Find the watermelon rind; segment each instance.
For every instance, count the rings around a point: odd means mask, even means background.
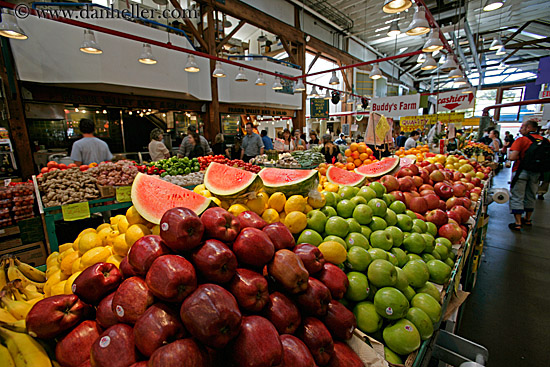
[[[204,184],[207,190],[209,190],[212,195],[224,199],[235,199],[244,197],[253,192],[260,190],[262,186],[261,180],[257,174],[237,168],[215,162],[211,162],[204,175]]]
[[[326,174],[328,181],[334,184],[348,186],[362,186],[366,180],[366,176],[350,171],[339,168],[335,166],[330,166],[327,171]]]
[[[400,158],[396,156],[387,157],[378,162],[375,162],[370,164],[364,165],[355,169],[355,172],[364,176],[368,178],[377,178],[390,173],[397,167],[399,166]]]
[[[198,216],[210,206],[214,203],[212,200],[189,190],[173,184],[154,176],[138,173],[136,176],[132,185],[131,194],[132,202],[137,211],[143,218],[152,223],[159,224],[164,213],[168,210],[177,207],[184,207],[193,210]]]
[[[265,192],[270,195],[276,192],[282,192],[287,197],[294,195],[300,195],[307,196],[309,192],[316,189],[318,184],[318,172],[315,170],[300,170],[273,168],[265,168],[260,171],[258,175],[262,180]],[[276,182],[267,178],[268,175],[277,177],[278,181]],[[300,178],[292,177],[293,176],[300,176]]]

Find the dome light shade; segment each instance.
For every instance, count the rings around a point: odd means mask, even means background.
[[[317,91],[316,86],[313,86],[310,94],[310,97],[314,98],[319,97],[319,95]]]
[[[255,85],[260,86],[265,86],[266,84],[265,77],[264,79],[263,73],[259,72],[257,78],[255,82]]]
[[[475,93],[475,89],[472,87],[471,83],[468,83],[464,89],[463,89],[461,93],[464,94],[468,94]]]
[[[379,67],[378,64],[375,64],[369,74],[369,78],[373,79],[374,80],[381,78],[383,76]]]
[[[443,64],[445,63],[447,58],[446,55],[443,54],[440,58],[438,62],[439,64]]]
[[[458,67],[454,59],[454,58],[449,55],[444,63],[440,68],[440,71],[445,72],[450,72]]]
[[[499,48],[503,46],[500,36],[495,36],[497,37],[494,37],[492,42],[489,48],[489,49],[494,51],[499,49]]]
[[[248,80],[247,76],[244,73],[244,69],[241,67],[239,67],[239,71],[235,78],[235,81],[238,82],[247,82]]]
[[[460,86],[467,85],[468,83],[467,79],[463,77],[458,77],[460,78],[455,78],[454,83],[456,86]]]
[[[187,72],[199,72],[200,70],[195,60],[195,59],[194,55],[189,55],[187,61],[186,65],[184,69]]]
[[[275,77],[275,79],[274,83],[272,87],[273,90],[282,90],[283,88],[282,83],[281,85],[280,79],[279,77]]]
[[[300,78],[295,85],[294,91],[297,92],[302,92],[306,90],[305,86],[302,79]]]
[[[218,60],[215,65],[215,69],[213,72],[212,76],[217,78],[221,78],[226,77],[225,71],[223,69],[220,62]]]
[[[483,6],[483,10],[487,12],[496,10],[502,7],[505,1],[506,0],[488,0],[484,7]]]
[[[101,49],[98,45],[95,38],[94,32],[91,30],[85,29],[84,32],[84,40],[80,47],[80,51],[90,54],[102,54],[102,50]]]
[[[385,0],[384,3],[383,8],[383,12],[391,14],[398,13],[399,13],[406,10],[412,6],[412,4],[411,0]]]
[[[506,55],[506,51],[505,46],[501,46],[496,52],[496,55],[499,56]]]
[[[425,62],[421,65],[421,70],[425,70],[425,71],[429,70],[433,70],[437,68],[438,65],[434,58],[433,58],[431,54],[427,54]]]
[[[399,28],[398,21],[394,21],[396,22],[392,22],[392,23],[389,30],[388,31],[387,35],[390,37],[395,37],[402,33],[401,32]]]
[[[439,31],[435,30],[430,34],[430,36],[424,45],[423,49],[421,50],[424,52],[434,52],[443,49],[443,44],[439,36]]]
[[[328,90],[326,91],[324,99],[330,100],[332,98],[331,95],[330,90],[326,89]]]
[[[334,71],[333,70],[332,75],[329,82],[330,85],[335,85],[339,84],[339,80],[336,75],[336,71]]]
[[[153,65],[157,63],[157,61],[153,55],[152,53],[152,49],[150,44],[144,43],[143,46],[143,50],[138,60],[141,63],[148,65]]]
[[[0,35],[5,37],[14,39],[23,40],[27,39],[28,37],[22,29],[18,25],[17,19],[11,11],[6,8],[3,8],[0,13],[1,17],[0,28]]]
[[[423,64],[426,60],[426,54],[424,53],[422,53],[418,55],[417,59],[417,63]]]
[[[416,11],[406,33],[407,35],[411,36],[415,36],[425,34],[430,31],[430,26],[426,18],[425,13],[423,9],[419,7]]]
[[[457,69],[453,69],[449,74],[448,77],[452,79],[461,78],[463,77],[462,71],[460,69],[456,68]]]

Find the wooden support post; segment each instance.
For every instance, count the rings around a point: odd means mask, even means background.
[[[182,20],[183,18],[184,23],[188,26],[191,31],[191,32],[194,37],[199,43],[201,47],[205,49],[205,51],[209,49],[206,43],[203,39],[201,35],[194,25],[187,17],[183,17]],[[185,13],[182,7],[181,6],[177,0],[169,0],[173,7],[181,11],[184,15]]]
[[[297,128],[303,131],[303,129],[306,125],[306,115],[307,91],[302,92],[296,92],[301,95],[302,104],[302,108],[296,111],[296,118],[293,120],[294,124],[294,128]],[[297,52],[296,59],[297,63],[301,68],[303,73],[305,72],[306,56],[305,49],[305,45],[301,43],[297,45]]]
[[[204,133],[207,140],[213,141],[216,135],[221,131],[218,94],[218,85],[217,78],[213,77],[212,74],[215,68],[216,60],[210,60],[211,96],[212,100],[207,109],[207,119],[204,128]],[[206,6],[208,28],[206,30],[206,39],[209,54],[216,55],[216,34],[214,17],[213,13],[214,9],[210,6]]]
[[[345,84],[346,90],[351,91],[352,91],[352,88],[347,76],[347,71],[351,69],[344,69],[340,71]],[[338,67],[342,67],[343,66],[342,62],[338,60],[337,63]]]
[[[295,56],[292,52],[292,48],[291,46],[283,36],[279,35],[279,39],[280,39],[283,46],[289,57],[291,63],[296,64],[297,64],[297,60]]]
[[[6,100],[8,111],[8,117],[9,131],[13,147],[18,159],[18,164],[23,180],[29,179],[34,173],[34,165],[30,141],[26,124],[23,103],[21,97],[19,85],[9,42],[6,38],[1,37],[1,54],[0,77],[2,79],[3,89],[6,94]]]
[[[246,22],[242,20],[241,20],[237,26],[223,39],[220,42],[216,48],[217,52],[221,51],[222,47],[242,28],[242,26],[246,24]]]

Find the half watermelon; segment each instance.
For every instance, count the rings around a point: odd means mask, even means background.
[[[275,192],[282,192],[288,197],[294,195],[308,195],[310,191],[316,189],[318,182],[318,172],[314,170],[278,169],[280,168],[265,168],[260,171],[258,175],[262,179],[265,191],[270,195]]]
[[[157,224],[159,224],[162,217],[167,210],[177,207],[184,207],[193,210],[198,216],[211,205],[212,200],[186,189],[160,179],[154,176],[138,173],[132,185],[131,198],[134,206],[140,215],[148,221]]]
[[[326,176],[329,182],[340,185],[347,186],[362,186],[366,180],[366,176],[350,171],[339,168],[334,166],[330,166],[326,172]]]
[[[396,155],[391,157],[387,157],[382,159],[381,161],[361,166],[355,169],[356,173],[363,175],[368,178],[377,178],[390,173],[399,165],[400,159]]]
[[[225,199],[234,199],[256,191],[261,188],[261,181],[257,174],[230,166],[214,162],[212,162],[207,169],[204,178],[205,187],[215,196]]]

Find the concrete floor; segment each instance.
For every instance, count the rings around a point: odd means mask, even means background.
[[[513,219],[506,204],[492,203],[489,207],[489,223],[485,247],[476,285],[467,301],[457,334],[486,347],[489,352],[488,367],[550,366],[550,194],[547,194],[544,201],[537,200],[533,221],[533,227],[523,229],[521,233],[510,231],[507,226]],[[503,170],[494,178],[493,187],[509,187],[510,170]]]

